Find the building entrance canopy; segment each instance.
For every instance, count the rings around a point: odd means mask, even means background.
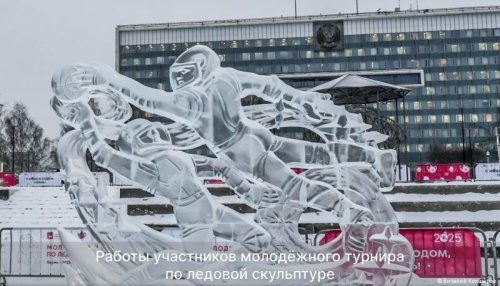
[[[331,81],[312,88],[310,91],[313,91],[332,94],[334,104],[338,105],[357,104],[364,104],[390,100],[404,97],[406,95],[411,91],[410,89],[382,82],[351,74],[347,74]]]

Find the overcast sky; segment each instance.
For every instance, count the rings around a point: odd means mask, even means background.
[[[115,45],[115,29],[116,25],[230,19],[294,16],[294,0],[141,0],[78,0],[0,0],[0,104],[4,104],[4,111],[11,108],[15,101],[20,101],[26,104],[30,114],[45,130],[45,134],[51,138],[57,137],[59,133],[59,121],[50,108],[48,103],[51,96],[50,80],[53,72],[59,67],[68,63],[77,63],[104,62],[114,67]],[[389,11],[400,5],[402,10],[419,8],[420,9],[435,8],[500,5],[500,0],[399,0],[359,0],[359,12],[370,12],[379,9]],[[308,15],[346,13],[354,13],[356,9],[356,0],[297,0],[297,15]]]

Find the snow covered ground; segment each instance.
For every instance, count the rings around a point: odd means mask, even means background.
[[[69,198],[62,187],[50,187],[24,188],[12,187],[9,200],[0,202],[0,229],[11,227],[27,227],[31,228],[46,227],[60,227],[75,228],[84,227],[74,208],[71,204]],[[500,209],[496,210],[465,211],[457,209],[456,211],[426,212],[396,212],[400,222],[475,222],[479,221],[488,222],[498,222],[500,218]],[[480,194],[471,192],[463,194],[432,194],[390,193],[385,195],[391,203],[406,202],[417,202],[421,203],[430,202],[500,202],[500,194],[488,193]],[[119,187],[108,187],[109,195],[113,202],[124,207],[129,204],[139,205],[144,204],[168,204],[168,200],[164,198],[119,198]],[[8,285],[66,285],[64,278],[8,278]],[[146,224],[172,225],[176,223],[172,214],[156,215],[136,216],[135,218]],[[334,222],[331,215],[323,213],[304,213],[301,218],[301,223],[330,223]],[[402,186],[409,186],[413,185],[435,187],[441,185],[496,185],[500,187],[500,182],[460,182],[444,183],[422,183],[414,184],[410,183],[398,184]],[[222,196],[216,197],[219,202],[226,204],[239,204],[244,202],[236,196]],[[425,279],[411,284],[416,285],[438,285],[437,280],[429,280]],[[439,283],[439,285],[454,285],[458,282],[449,280],[450,283]],[[494,232],[486,232],[487,237],[492,237]],[[464,285],[477,285],[477,283],[458,283]],[[209,187],[220,187],[225,185],[213,185]],[[251,212],[246,216],[253,217]],[[500,238],[496,240],[500,243]]]

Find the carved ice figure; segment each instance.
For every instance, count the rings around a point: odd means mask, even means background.
[[[124,99],[145,111],[167,117],[193,128],[206,144],[218,157],[246,174],[265,181],[281,189],[288,201],[301,203],[313,208],[331,212],[337,216],[341,224],[361,223],[367,226],[373,221],[373,214],[367,209],[351,202],[341,193],[330,185],[308,179],[297,175],[281,160],[274,153],[277,142],[276,137],[268,129],[245,117],[240,99],[252,93],[274,103],[282,102],[301,110],[308,121],[319,122],[326,116],[344,109],[334,105],[329,99],[329,95],[311,92],[301,92],[286,85],[275,76],[261,76],[220,67],[220,61],[217,55],[207,47],[198,45],[184,52],[171,67],[170,76],[173,93],[146,87],[115,72],[107,66],[97,65],[78,65],[69,73],[65,70],[55,75],[53,85],[56,95],[63,100],[80,100],[81,90],[111,90],[122,95]]]
[[[123,136],[117,137],[129,112],[127,101],[146,111],[173,119],[177,134],[185,136],[169,137],[161,124],[144,123],[132,136],[150,140],[154,149],[166,151],[153,143],[173,145],[178,151],[205,143],[221,160],[180,156],[184,166],[178,170],[188,171],[190,180],[196,180],[195,174],[210,169],[223,173],[233,170],[238,183],[231,183],[231,178],[226,179],[233,188],[238,189],[247,177],[268,182],[285,193],[277,206],[271,206],[276,202],[277,192],[268,186],[251,192],[251,187],[244,187],[247,203],[254,207],[266,207],[258,211],[257,218],[263,223],[272,222],[272,217],[278,218],[289,217],[292,227],[283,233],[273,232],[272,226],[264,227],[274,236],[286,235],[284,245],[277,251],[304,250],[310,252],[324,251],[355,252],[404,252],[407,257],[398,272],[378,266],[352,269],[344,266],[341,281],[354,277],[379,285],[393,282],[400,278],[398,285],[405,282],[404,276],[411,272],[413,257],[408,242],[397,235],[398,227],[393,210],[379,191],[393,187],[395,159],[394,151],[380,150],[375,145],[385,139],[380,133],[366,132],[370,126],[363,123],[359,115],[349,113],[342,107],[334,106],[327,95],[309,92],[301,92],[287,86],[276,77],[259,76],[221,67],[217,55],[206,47],[196,46],[183,53],[171,68],[171,82],[174,92],[170,93],[145,87],[116,73],[108,67],[100,65],[79,65],[67,67],[54,75],[52,85],[57,99],[66,102],[82,102],[92,97],[109,97],[114,104],[111,112],[95,118],[93,125],[82,128],[95,158],[103,157],[99,152],[104,142],[99,133],[107,133],[106,138],[123,140]],[[301,242],[295,225],[305,206],[335,213],[345,236],[325,247],[313,249]],[[271,127],[299,126],[312,130],[325,140],[325,144],[291,140],[274,136],[266,129]],[[121,151],[111,150],[104,161],[118,154],[146,168],[136,167],[132,169],[146,172],[151,177],[150,167],[164,165],[148,155],[149,149],[144,153],[123,147]],[[257,95],[274,104],[275,116],[268,116],[262,110],[266,106],[241,108],[240,99],[250,94]],[[114,164],[132,179],[136,179],[143,188],[152,190],[151,180],[143,181],[121,165]],[[78,108],[61,109],[61,117],[73,122],[79,115]],[[299,176],[288,168],[293,166],[310,168]],[[373,280],[367,281],[364,273],[375,273]],[[245,111],[251,119],[257,114],[256,122],[246,118]],[[379,241],[385,248],[375,247]],[[168,146],[169,153],[177,153]],[[168,180],[178,180],[169,176]],[[129,139],[128,145],[134,145]]]
[[[106,168],[115,174],[128,180],[133,184],[151,193],[163,196],[169,199],[174,208],[175,217],[182,231],[184,250],[191,253],[202,253],[211,251],[213,235],[240,243],[248,250],[252,252],[259,252],[266,249],[270,239],[266,231],[249,219],[215,201],[196,176],[195,162],[189,154],[171,149],[170,135],[163,124],[150,122],[144,119],[137,119],[125,124],[117,141],[119,150],[112,148],[97,131],[96,125],[88,105],[79,102],[70,104],[74,117],[69,122],[74,127],[80,129],[85,137],[91,153],[97,165]],[[264,188],[259,185],[251,184],[231,166],[218,164],[217,167],[228,184],[233,187],[237,193],[248,199],[252,203],[278,203],[279,191]],[[61,105],[55,97],[51,105],[57,110]],[[204,163],[214,165],[216,161],[208,161]]]

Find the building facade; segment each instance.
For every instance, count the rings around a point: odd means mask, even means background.
[[[410,165],[429,161],[429,153],[438,146],[453,150],[464,150],[464,163],[473,163],[465,155],[465,150],[491,151],[491,162],[496,161],[495,128],[499,120],[500,92],[500,6],[486,7],[367,13],[357,15],[347,14],[261,19],[134,25],[118,26],[116,33],[116,69],[122,74],[153,88],[170,90],[168,68],[185,49],[198,44],[207,45],[219,55],[223,66],[260,74],[276,74],[289,85],[301,89],[308,89],[336,78],[345,73],[357,74],[385,82],[409,87],[413,91],[403,99],[378,105],[380,115],[389,117],[404,127],[407,133],[406,142],[398,149],[400,164]],[[304,139],[303,131],[290,129],[280,131],[282,136]],[[155,117],[154,114],[138,114],[137,116]]]

